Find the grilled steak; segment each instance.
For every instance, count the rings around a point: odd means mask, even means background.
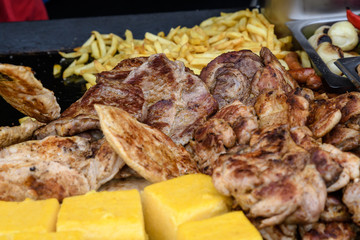
[[[112,71],[101,73],[98,77],[98,83],[87,91],[82,98],[73,104],[61,114],[61,117],[36,132],[36,136],[41,139],[49,135],[71,136],[88,130],[100,128],[98,118],[94,109],[94,104],[99,104],[121,108],[129,113],[138,120],[156,128],[162,131],[172,139],[175,143],[185,145],[193,136],[195,130],[207,117],[215,112],[218,106],[216,101],[210,93],[204,83],[180,62],[169,61],[164,54],[157,54],[146,58],[140,58],[129,60],[125,60],[117,65]]]

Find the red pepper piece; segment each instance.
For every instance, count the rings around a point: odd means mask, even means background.
[[[360,16],[358,15],[357,15],[351,11],[349,7],[346,8],[346,13],[348,21],[351,23],[352,23],[352,25],[358,29],[360,29]]]

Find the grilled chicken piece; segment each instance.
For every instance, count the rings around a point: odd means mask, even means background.
[[[236,142],[236,136],[234,131],[231,127],[225,120],[216,118],[212,118],[196,130],[194,140],[189,143],[194,153],[197,157],[197,163],[199,170],[203,173],[210,175],[212,174],[212,167],[215,162],[219,156],[227,151],[227,148],[230,148],[234,146]]]
[[[35,130],[44,125],[44,123],[41,123],[34,119],[30,118],[28,118],[18,126],[8,127],[9,126],[1,127],[0,128],[0,148],[6,147],[7,146],[25,141],[31,139]]]
[[[36,119],[40,122],[44,122],[46,123],[59,117],[60,115],[60,107],[57,102],[53,92],[43,87],[40,81],[36,79],[33,73],[29,67],[17,66],[9,64],[0,64],[0,94],[8,103],[21,112],[26,115]]]
[[[348,223],[340,222],[322,223],[318,222],[320,223],[316,223],[302,226],[299,227],[301,235],[303,240],[317,240],[321,239],[334,240],[355,240],[356,238],[356,230],[354,226],[352,224]]]
[[[350,213],[349,213],[347,208],[345,205],[338,196],[328,194],[326,201],[325,208],[323,212],[321,214],[320,220],[323,222],[349,222],[351,219]]]
[[[221,154],[225,153],[236,144],[245,145],[243,144],[248,144],[252,135],[258,128],[258,122],[253,107],[245,105],[236,99],[234,102],[223,107],[212,117],[195,131],[194,140],[190,142],[191,151],[196,155],[199,169],[204,173],[211,175],[214,163]]]
[[[295,88],[299,87],[298,83],[294,80],[268,48],[263,47],[260,52],[260,56],[262,59],[265,66],[260,73],[254,76],[253,80],[251,84],[251,90],[253,95],[257,96],[264,91],[271,90],[282,90],[286,93],[292,92]]]
[[[360,225],[360,183],[359,179],[356,179],[356,180],[350,183],[346,186],[344,191],[342,200],[344,204],[345,204],[349,211],[352,215],[352,219],[359,227]]]
[[[356,148],[360,145],[360,131],[347,127],[343,124],[339,124],[333,128],[327,135],[325,135],[323,139],[324,143],[328,143],[333,145],[343,151],[349,151]]]
[[[259,118],[259,127],[264,128],[272,126],[278,126],[288,124],[289,120],[288,112],[289,110],[289,106],[287,102],[287,97],[284,91],[280,90],[268,90],[270,91],[265,91],[261,94],[259,96],[256,101],[254,106],[256,114]]]
[[[311,158],[311,162],[315,164],[318,170],[326,183],[328,192],[333,192],[338,190],[342,188],[348,184],[351,179],[355,179],[359,177],[360,158],[354,154],[349,152],[344,152],[334,146],[330,144],[323,144],[317,141],[312,137],[311,132],[305,127],[300,127],[291,129],[291,133],[292,137],[297,144],[301,146],[312,154]]]
[[[259,124],[260,128],[265,128],[271,126],[279,125],[284,125],[286,124],[290,127],[294,127],[305,126],[307,122],[308,118],[310,114],[310,104],[313,98],[313,93],[311,90],[302,88],[297,88],[290,92],[286,94],[282,89],[275,90],[271,90],[263,91],[258,97],[256,101],[254,106],[256,114],[259,118]]]
[[[61,201],[65,197],[76,195],[83,194],[91,190],[95,190],[101,185],[113,177],[124,163],[108,146],[98,143],[94,146],[86,139],[78,137],[65,137],[51,136],[41,140],[36,140],[28,141],[10,146],[0,151],[0,200],[22,201],[26,198],[39,199],[56,198]]]
[[[212,94],[218,102],[220,108],[230,103],[235,100],[239,100],[244,103],[247,104],[251,103],[252,99],[250,85],[255,73],[263,68],[263,64],[261,58],[249,50],[243,50],[239,51],[235,51],[222,54],[214,59],[204,68],[202,70],[199,77],[204,81],[209,88]]]
[[[147,180],[151,182],[158,182],[186,174],[198,172],[195,162],[191,158],[190,154],[180,145],[176,145],[171,139],[159,130],[139,122],[128,113],[122,109],[103,105],[95,105],[96,110],[99,115],[102,130],[107,140],[113,148],[126,163],[130,167]]]
[[[328,133],[339,123],[345,123],[348,121],[352,121],[353,118],[357,118],[360,114],[360,92],[348,92],[350,93],[345,93],[330,99],[322,99],[318,101],[315,101],[315,106],[311,107],[314,109],[311,114],[309,127],[313,132],[315,137],[323,137]]]
[[[295,224],[298,223],[308,223],[317,221],[324,208],[326,196],[326,186],[315,166],[309,162],[310,157],[309,153],[294,143],[286,126],[278,126],[271,128],[263,129],[260,133],[256,134],[251,138],[250,143],[251,150],[247,152],[238,154],[227,154],[221,155],[215,164],[212,177],[214,184],[218,191],[224,194],[233,196],[235,200],[235,204],[239,205],[247,214],[251,218],[256,218],[261,219],[260,228],[271,226],[283,223]]]
[[[297,225],[285,224],[281,224],[279,225],[267,227],[260,229],[259,230],[264,240],[296,240],[297,238]]]
[[[360,158],[355,155],[355,154],[348,152],[344,152],[330,144],[321,144],[319,148],[329,153],[331,158],[333,159],[343,167],[347,172],[350,177],[350,179],[356,179],[360,177]]]

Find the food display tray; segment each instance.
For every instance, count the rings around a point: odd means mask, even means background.
[[[61,57],[57,51],[72,51],[73,48],[81,46],[91,35],[91,31],[95,30],[103,34],[113,33],[123,37],[126,29],[130,29],[135,39],[143,39],[146,32],[150,32],[156,34],[162,31],[166,34],[172,28],[179,26],[186,27],[192,27],[199,24],[206,19],[215,16],[219,16],[221,12],[234,12],[245,8],[232,9],[220,9],[198,10],[155,13],[94,17],[61,19],[45,21],[20,22],[0,23],[0,63],[8,63],[27,66],[31,67],[37,77],[43,84],[47,88],[54,91],[55,95],[62,110],[66,109],[68,106],[82,96],[85,90],[84,83],[74,84],[65,84],[61,78],[54,77],[53,72],[53,65],[61,62]],[[12,107],[0,97],[0,117],[0,126],[18,125],[18,119],[24,116]]]
[[[315,18],[306,20],[302,20],[292,21],[286,23],[293,35],[295,40],[299,44],[302,49],[306,51],[313,64],[314,69],[316,70],[318,74],[322,76],[327,86],[329,91],[340,93],[351,91],[360,91],[360,82],[355,80],[352,81],[348,78],[336,75],[337,74],[332,73],[317,53],[315,49],[310,45],[307,39],[312,36],[316,29],[321,26],[326,25],[331,25],[336,22],[341,21],[347,20],[345,15],[343,16],[327,18]]]

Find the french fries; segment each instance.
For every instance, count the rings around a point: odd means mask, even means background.
[[[134,39],[131,30],[126,30],[124,34],[124,38],[112,33],[108,34],[101,34],[96,31],[92,31],[91,35],[87,41],[80,47],[74,49],[74,52],[68,53],[59,52],[63,58],[74,58],[74,60],[63,72],[64,79],[74,74],[83,76],[87,82],[87,88],[95,84],[95,74],[103,71],[110,70],[123,59],[149,55],[159,53],[164,53],[169,59],[182,61],[186,66],[193,70],[195,74],[199,74],[203,67],[207,65],[212,59],[225,52],[246,49],[251,50],[257,54],[263,46],[267,47],[280,59],[284,57],[291,46],[292,40],[290,36],[278,39],[274,33],[274,25],[269,22],[257,9],[251,10],[247,9],[231,13],[223,13],[219,16],[209,18],[192,28],[182,27],[171,28],[167,35],[163,31],[156,34],[146,32],[143,39]],[[89,63],[89,59],[94,59],[90,62]]]

